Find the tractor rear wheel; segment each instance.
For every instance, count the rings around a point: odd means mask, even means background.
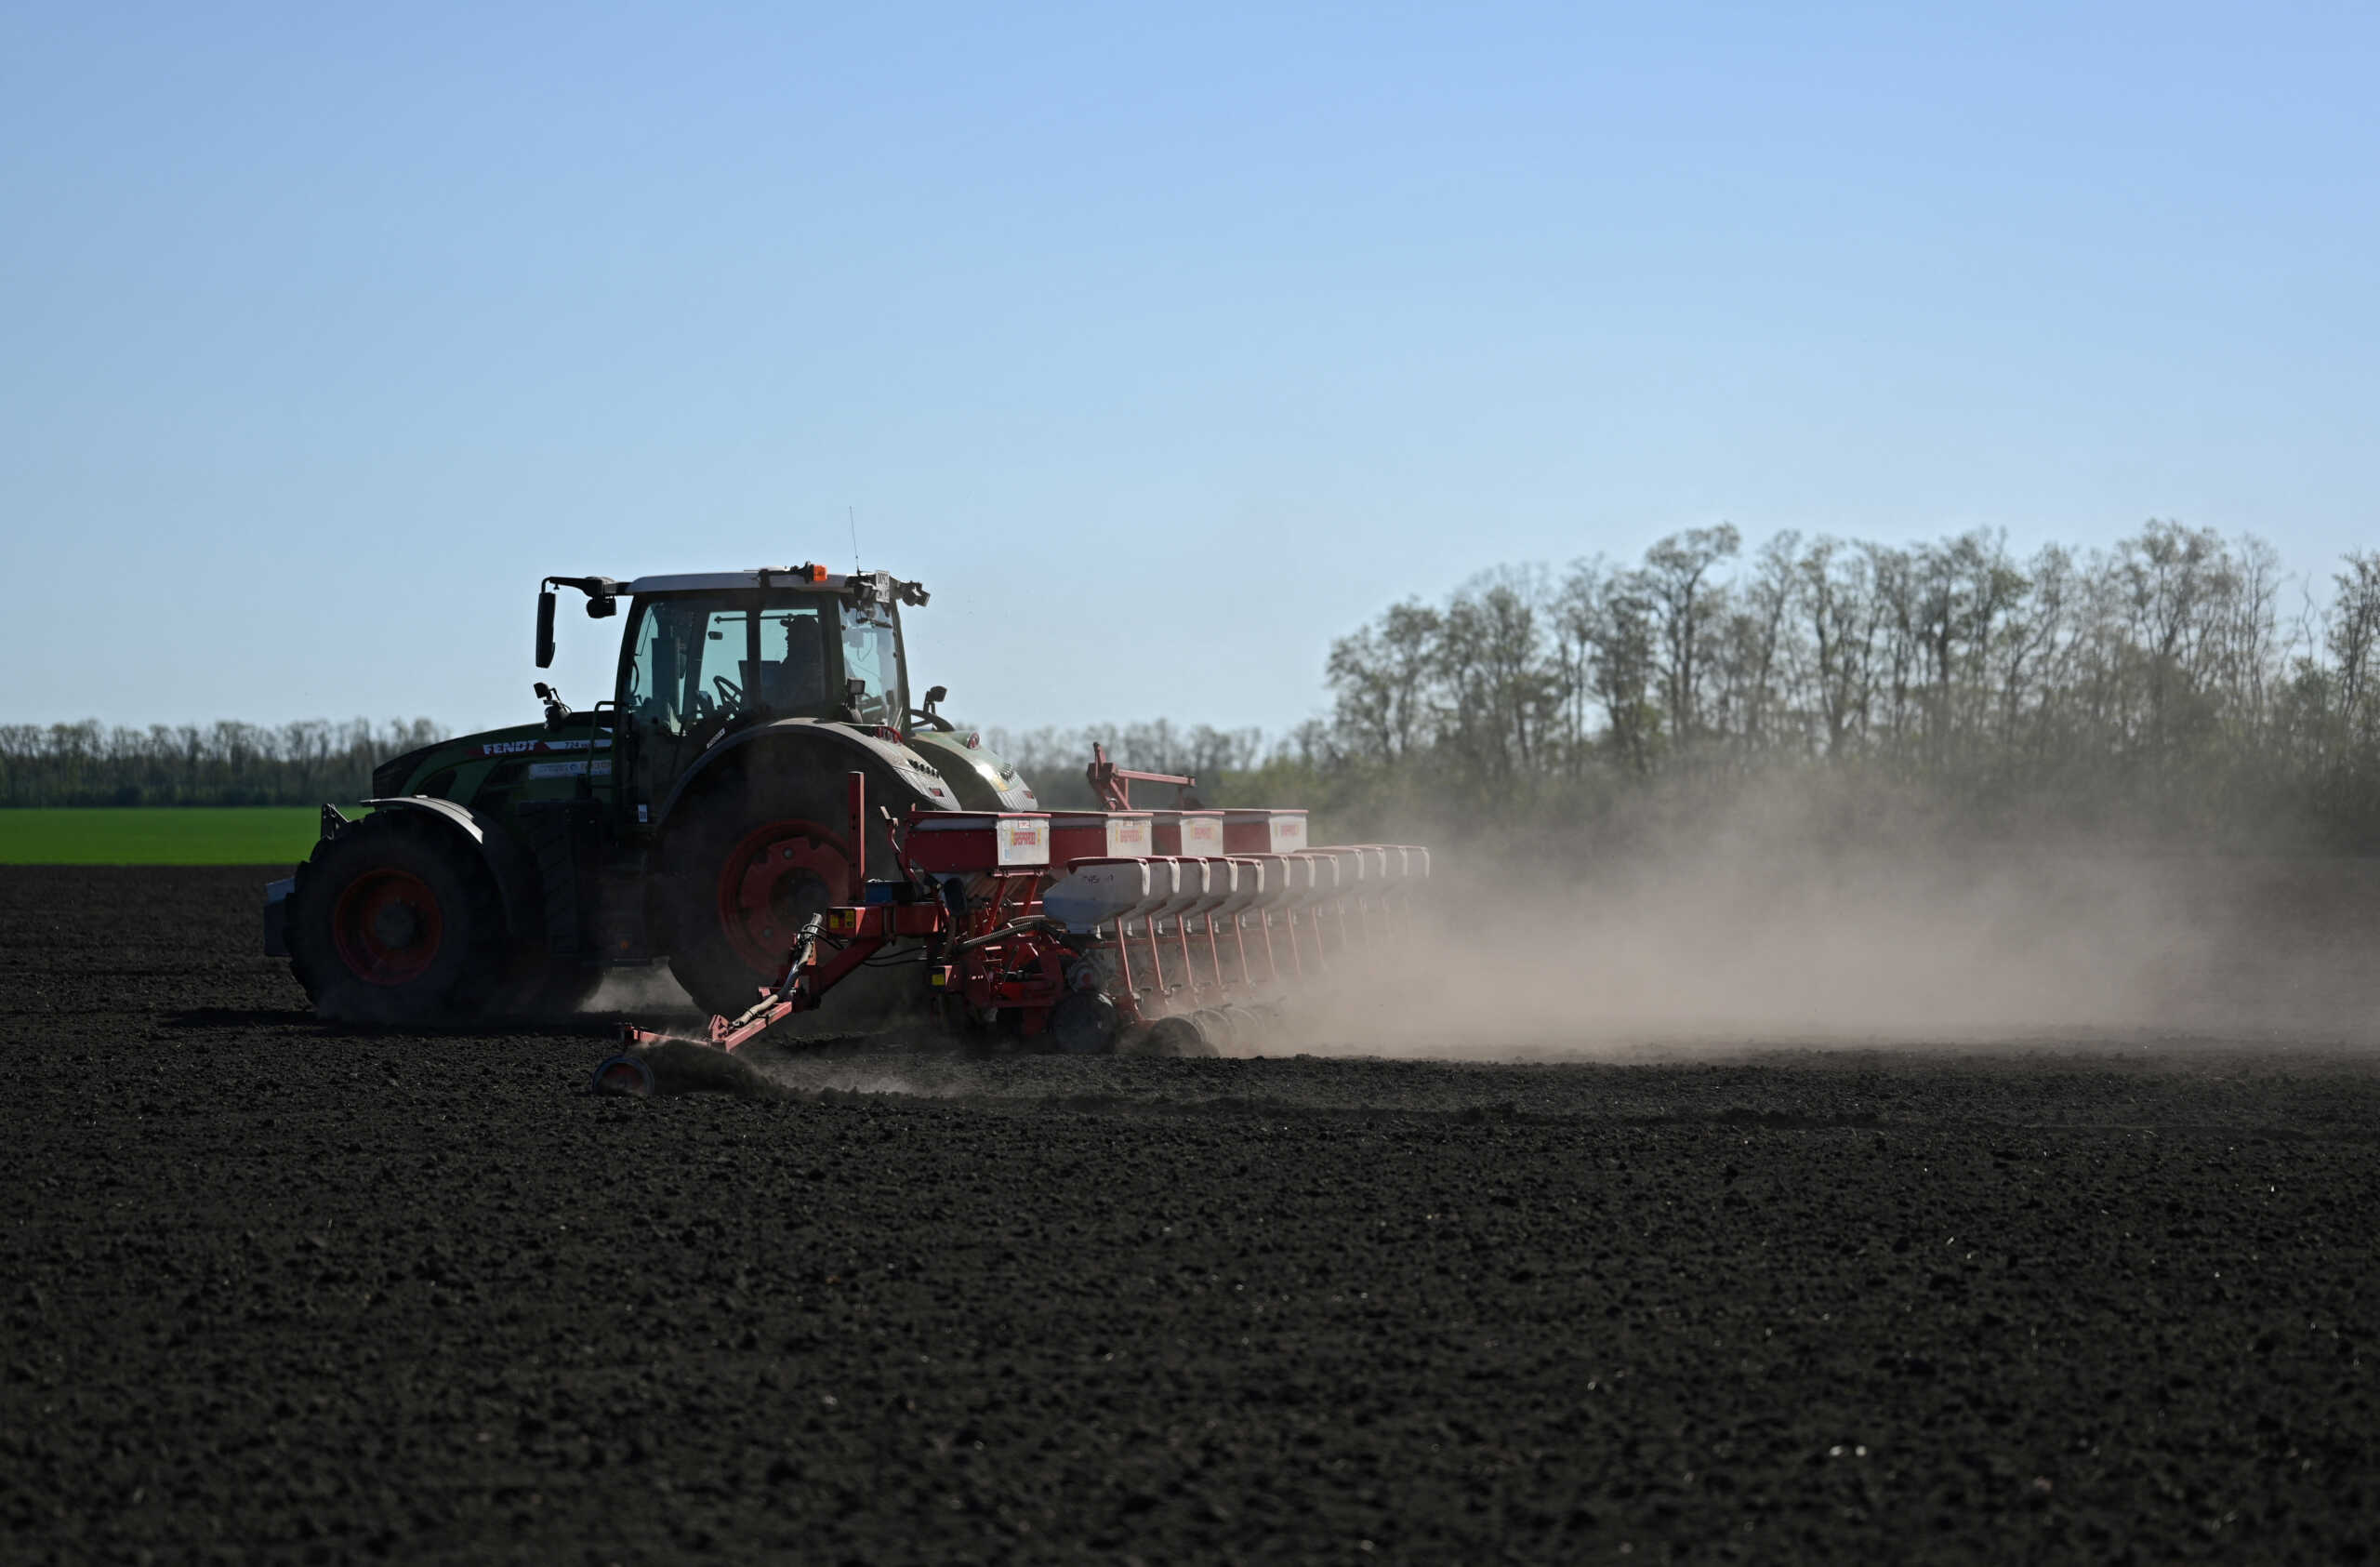
[[[672,973],[698,1009],[733,1016],[752,1004],[761,989],[781,980],[797,933],[808,916],[843,901],[850,868],[844,775],[815,775],[725,780],[706,798],[681,806],[692,817],[673,829],[663,862]],[[882,873],[892,873],[890,839],[879,824],[870,832],[869,859]],[[847,983],[828,1004],[839,1016],[848,1010]]]
[[[483,1011],[498,976],[507,943],[502,907],[493,879],[472,849],[442,825],[401,812],[380,812],[320,843],[299,871],[290,903],[288,935],[292,971],[322,1016],[337,1021],[379,1025],[415,1025],[464,1019]]]

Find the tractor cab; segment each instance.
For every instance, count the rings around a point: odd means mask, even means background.
[[[904,726],[908,701],[898,614],[901,588],[921,597],[922,591],[882,575],[840,579],[813,566],[798,572],[737,572],[638,578],[625,586],[633,604],[623,636],[615,691],[616,745],[633,800],[651,808],[666,799],[688,767],[714,745],[752,726],[791,720],[842,724],[897,734]]]
[[[619,811],[639,822],[651,823],[687,774],[714,748],[760,727],[795,723],[845,726],[912,751],[942,777],[947,804],[985,808],[1030,808],[1033,793],[1014,770],[934,712],[935,686],[921,710],[912,708],[900,616],[903,604],[922,606],[930,597],[922,585],[882,572],[845,575],[808,564],[799,567],[644,577],[624,582],[605,578],[549,578],[539,596],[537,655],[540,669],[552,660],[555,589],[567,586],[584,592],[590,618],[609,618],[629,600],[610,710],[572,717],[549,695],[549,727],[610,730]]]
[[[799,717],[900,728],[907,709],[898,611],[899,592],[905,589],[921,602],[924,591],[882,575],[837,579],[813,567],[816,576],[752,572],[639,578],[623,586],[635,606],[623,640],[616,700],[619,711],[662,734],[699,737],[759,720]]]

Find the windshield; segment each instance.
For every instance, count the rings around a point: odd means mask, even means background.
[[[901,726],[905,718],[896,625],[889,609],[846,605],[841,615],[845,679],[864,682],[864,688],[853,700],[859,721],[865,723]]]
[[[629,647],[624,705],[639,719],[674,734],[716,716],[826,716],[835,705],[829,696],[825,618],[833,604],[817,597],[746,593],[672,596],[641,603]]]

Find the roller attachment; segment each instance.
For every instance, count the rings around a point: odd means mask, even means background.
[[[616,1055],[606,1059],[596,1068],[589,1090],[597,1095],[641,1097],[651,1097],[657,1092],[655,1076],[649,1065],[637,1056]]]

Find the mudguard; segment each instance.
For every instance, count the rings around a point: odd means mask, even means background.
[[[474,846],[495,879],[510,934],[517,939],[542,941],[545,934],[545,907],[536,862],[522,844],[496,819],[456,803],[433,796],[411,795],[368,799],[360,803],[377,810],[407,810],[440,817]]]
[[[900,798],[870,800],[891,810],[897,819],[912,807],[924,810],[956,810],[959,806],[948,785],[928,761],[906,747],[837,723],[806,718],[787,718],[747,727],[721,740],[680,777],[656,813],[656,830],[666,832],[678,803],[705,780],[716,776],[724,760],[765,740],[839,748],[847,758],[850,769],[872,762],[878,775],[888,775],[907,786]]]

